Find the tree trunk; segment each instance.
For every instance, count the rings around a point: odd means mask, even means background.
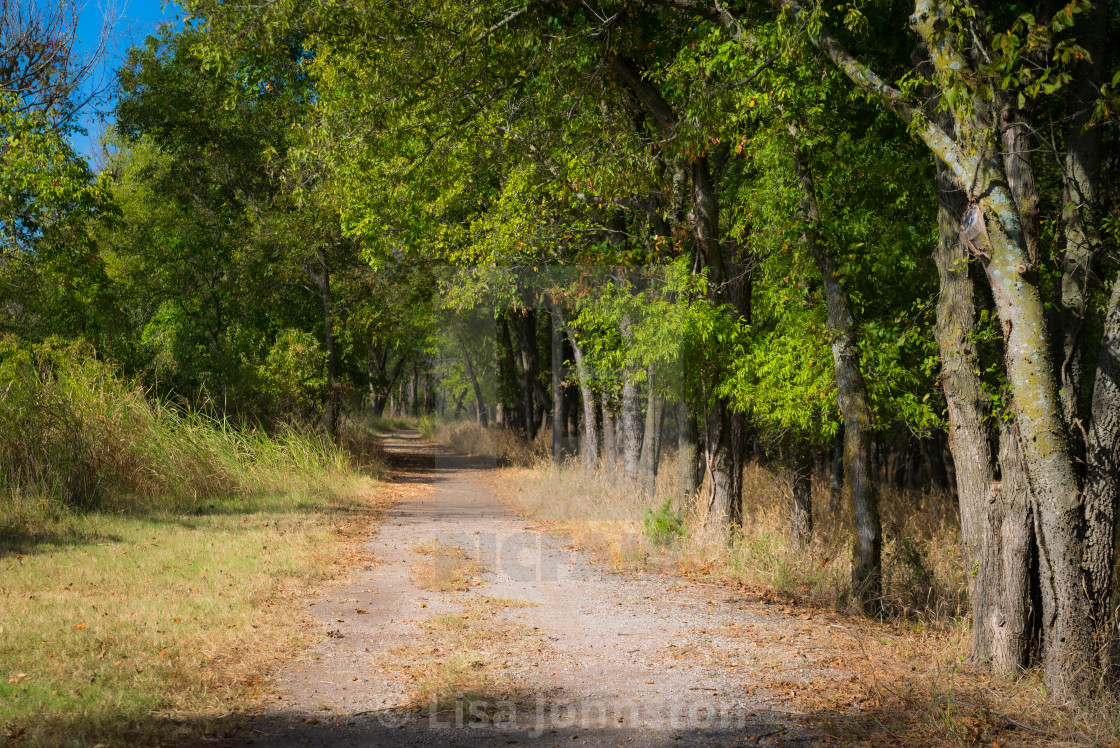
[[[813,531],[813,520],[811,490],[812,486],[813,464],[811,453],[808,449],[800,449],[791,470],[791,498],[789,518],[790,537],[794,549],[800,551],[807,549],[811,542]]]
[[[596,416],[597,408],[591,384],[590,374],[582,350],[572,330],[565,325],[565,330],[572,349],[579,380],[579,386],[583,409],[583,427],[581,451],[585,468],[592,470],[599,466],[600,452],[599,425]],[[562,316],[559,321],[564,325]]]
[[[1116,633],[1106,628],[1110,622],[1110,600],[1117,587],[1114,574],[1115,536],[1117,507],[1120,502],[1120,272],[1114,281],[1099,352],[1092,396],[1091,417],[1086,449],[1087,471],[1085,486],[1086,540],[1086,563],[1092,614],[1101,640],[1098,645],[1107,660],[1110,656],[1110,640]]]
[[[525,419],[525,434],[528,439],[533,439],[538,425],[538,412],[535,406],[534,378],[537,373],[535,335],[535,315],[532,309],[526,309],[513,323],[515,334],[520,392]],[[528,333],[531,325],[533,330],[532,337]]]
[[[642,417],[638,386],[634,379],[634,372],[625,368],[622,374],[621,405],[618,435],[622,467],[627,478],[637,481],[642,443]]]
[[[969,573],[969,597],[972,602],[973,631],[972,658],[978,662],[989,660],[992,650],[992,623],[999,619],[996,597],[999,593],[1000,567],[990,508],[996,477],[996,469],[987,422],[989,416],[988,401],[978,374],[980,370],[979,355],[974,338],[977,310],[974,281],[969,275],[968,255],[959,234],[966,201],[945,165],[938,161],[939,198],[938,215],[940,239],[933,256],[939,273],[940,292],[937,303],[935,333],[941,358],[941,383],[947,405],[949,447],[954,459],[964,556]]]
[[[715,398],[705,420],[705,429],[703,442],[704,476],[701,487],[704,502],[707,508],[706,528],[709,533],[726,534],[727,528],[742,525],[742,484],[744,420],[741,414],[734,413],[725,400]]]
[[[618,467],[617,456],[617,445],[616,418],[610,406],[610,399],[605,389],[600,392],[601,406],[602,441],[603,466],[605,471],[612,474],[616,472]]]
[[[678,484],[678,493],[681,502],[692,499],[700,485],[699,462],[699,448],[696,421],[687,401],[683,397],[678,406],[678,459],[679,463]]]
[[[985,587],[978,591],[979,595],[994,598],[986,601],[983,607],[989,617],[984,621],[988,657],[994,672],[1005,675],[1014,675],[1029,663],[1033,615],[1031,594],[1031,577],[1033,538],[1031,489],[1023,468],[1019,444],[1020,440],[1013,424],[1003,423],[999,435],[999,454],[1000,480],[991,486],[988,536],[985,542],[985,556],[979,563],[989,566],[990,573],[985,575]]]
[[[827,325],[831,337],[838,397],[844,425],[845,441],[844,473],[855,533],[853,545],[852,582],[857,599],[866,611],[874,612],[880,609],[882,586],[881,547],[882,541],[877,492],[871,472],[872,421],[870,404],[860,365],[858,345],[855,338],[854,316],[849,295],[841,280],[839,267],[827,248],[817,240],[816,227],[821,221],[811,174],[803,160],[797,138],[796,129],[791,129],[794,137],[793,156],[801,191],[801,214],[805,225],[803,239],[822,277],[827,310]]]
[[[502,352],[500,386],[501,399],[505,405],[507,426],[512,426],[520,429],[527,434],[530,428],[526,411],[522,388],[522,381],[507,319],[507,313],[502,313],[497,320],[497,330],[499,347]]]
[[[641,482],[646,492],[650,497],[654,497],[661,450],[661,438],[663,414],[663,403],[661,397],[655,393],[653,385],[654,369],[650,368],[647,383],[648,393],[646,415],[641,445],[639,465],[639,474]]]
[[[919,134],[953,172],[957,181],[971,191],[977,208],[982,212],[981,232],[976,238],[1004,334],[1005,367],[1019,434],[1019,447],[1034,498],[1039,557],[1045,683],[1054,699],[1078,702],[1087,694],[1094,676],[1095,659],[1089,605],[1085,595],[1087,583],[1082,569],[1084,520],[1080,505],[1081,493],[1071,454],[1058,392],[1056,371],[1049,343],[1045,308],[1035,279],[1022,224],[1003,161],[981,156],[990,129],[981,118],[986,103],[978,93],[964,106],[954,106],[960,142],[949,141],[943,131],[929,123],[919,123]],[[920,0],[910,23],[928,45],[937,71],[967,70],[971,63],[955,48],[956,36],[942,20],[951,11],[944,0]]]
[[[550,316],[551,362],[552,410],[553,414],[552,423],[552,452],[553,460],[558,462],[568,456],[565,443],[567,422],[565,407],[564,389],[562,383],[564,376],[562,371],[563,355],[563,331],[559,312],[554,310]]]
[[[1099,186],[1102,124],[1089,127],[1105,68],[1108,51],[1108,20],[1106,3],[1098,1],[1076,18],[1074,29],[1077,41],[1088,53],[1089,57],[1076,63],[1074,78],[1068,88],[1067,105],[1070,115],[1063,175],[1063,219],[1066,244],[1062,259],[1062,273],[1057,332],[1053,340],[1062,344],[1057,354],[1063,414],[1075,444],[1079,444],[1081,431],[1076,424],[1082,391],[1083,369],[1082,352],[1087,296],[1094,256],[1100,246],[1100,203]]]
[[[472,384],[476,402],[476,415],[477,423],[484,428],[488,428],[488,414],[482,391],[467,348],[464,340],[461,334],[457,334],[458,340],[463,357],[466,370]]]
[[[843,487],[844,434],[842,429],[837,432],[833,440],[831,451],[829,506],[830,513],[834,515],[840,511]]]

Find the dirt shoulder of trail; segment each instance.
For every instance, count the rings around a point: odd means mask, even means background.
[[[449,454],[406,432],[385,440],[394,466],[385,513],[365,547],[372,560],[309,605],[309,614],[322,639],[303,660],[279,672],[242,730],[226,744],[242,746],[601,745],[671,746],[947,743],[1022,744],[1022,740],[990,719],[972,735],[952,736],[941,730],[915,731],[914,700],[924,695],[921,679],[900,679],[897,667],[876,669],[914,641],[896,635],[899,629],[819,611],[800,610],[732,588],[694,583],[675,574],[643,575],[615,573],[537,522],[515,515],[495,494],[493,461]],[[932,687],[924,684],[926,704]]]

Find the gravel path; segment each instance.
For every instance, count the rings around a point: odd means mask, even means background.
[[[479,479],[493,466],[484,460],[448,455],[405,433],[386,442],[395,462],[394,502],[367,543],[374,562],[310,606],[324,633],[322,643],[302,661],[279,674],[276,691],[233,746],[580,746],[815,745],[823,736],[810,732],[804,720],[784,709],[773,681],[783,679],[793,685],[839,677],[812,656],[811,632],[802,620],[765,610],[730,591],[671,579],[633,579],[610,573],[501,505]],[[507,639],[509,660],[501,663],[502,693],[465,696],[435,713],[417,708],[408,666],[434,617],[462,612],[487,597],[519,602],[502,608],[491,625],[518,632]],[[415,587],[409,569],[423,558],[410,549],[432,539],[460,548],[481,562],[483,582],[466,592],[434,593]]]

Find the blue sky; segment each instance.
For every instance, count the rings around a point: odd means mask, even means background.
[[[112,39],[106,55],[89,84],[96,88],[111,84],[114,72],[130,47],[141,42],[164,22],[180,24],[185,14],[177,3],[158,0],[86,0],[79,19],[80,48],[87,51],[96,47],[98,38],[107,18],[112,27]],[[111,106],[110,101],[99,101],[86,108],[80,122],[87,131],[85,135],[77,134],[71,139],[75,148],[89,160],[96,152],[98,140],[106,125],[102,117]]]

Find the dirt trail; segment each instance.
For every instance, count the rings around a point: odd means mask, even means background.
[[[818,664],[807,622],[765,611],[731,591],[669,579],[634,579],[612,574],[502,506],[481,480],[493,462],[450,455],[420,443],[414,434],[402,434],[386,442],[395,462],[394,502],[367,545],[375,563],[354,572],[352,585],[334,587],[310,608],[326,636],[304,661],[279,674],[277,689],[236,745],[270,746],[575,745],[811,745],[824,737],[778,701],[775,680],[797,685],[837,678],[840,674]],[[484,627],[497,636],[499,690],[446,698],[438,711],[416,708],[415,656],[427,656],[429,665],[458,654],[432,645],[431,625],[493,599],[505,600]],[[424,558],[411,549],[432,539],[458,547],[481,562],[483,582],[465,592],[432,593],[416,586],[409,571]]]

